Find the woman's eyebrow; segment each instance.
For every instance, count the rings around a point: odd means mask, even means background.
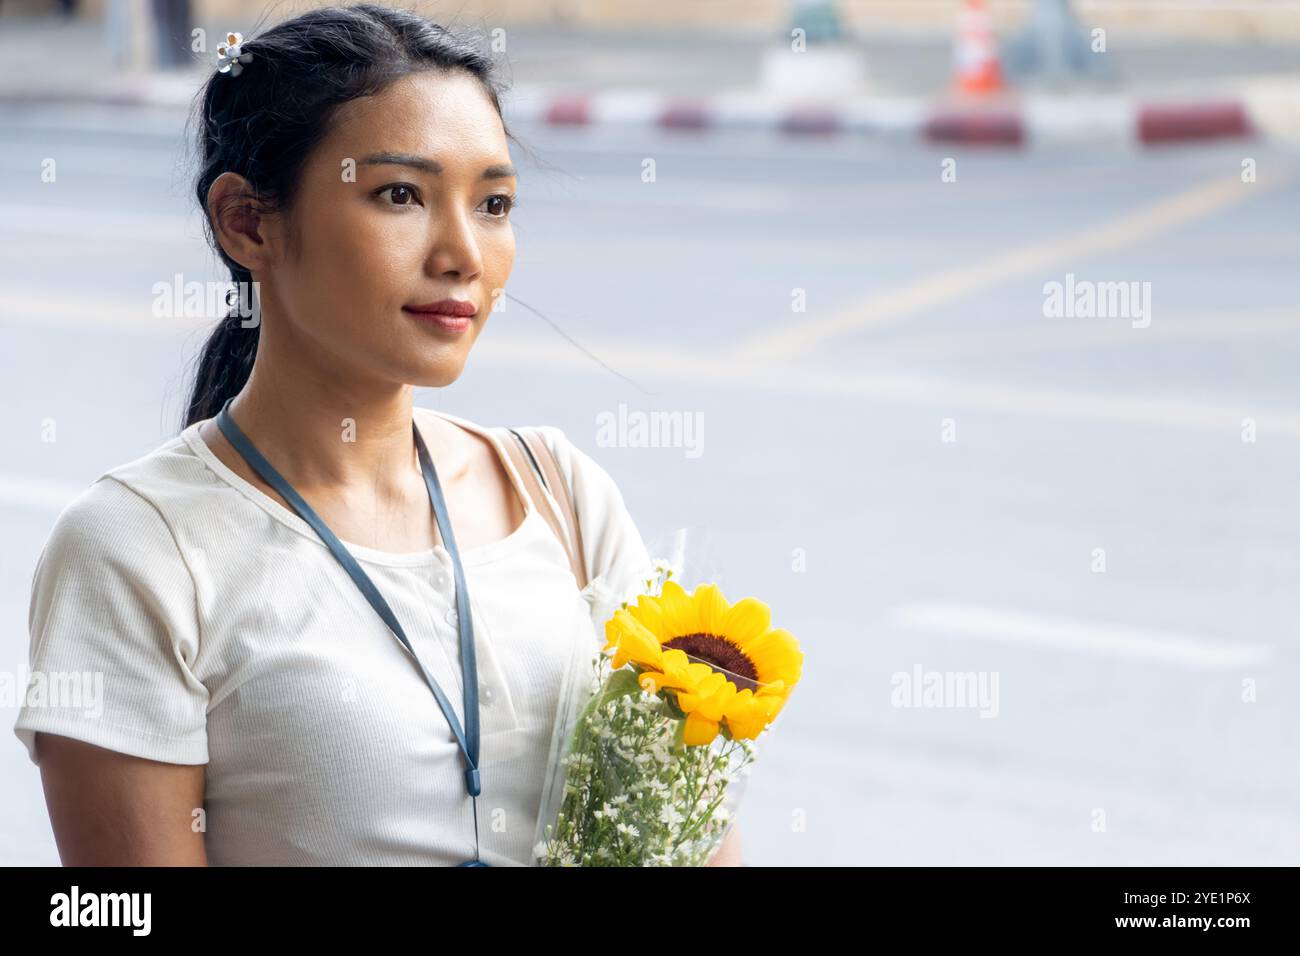
[[[411,154],[388,152],[381,152],[364,157],[359,161],[359,165],[398,165],[411,167],[433,174],[440,174],[443,169],[442,164],[435,160]],[[517,171],[511,163],[489,165],[482,173],[481,179],[496,179],[517,177]]]

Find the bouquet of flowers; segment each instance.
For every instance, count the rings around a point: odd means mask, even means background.
[[[584,592],[605,643],[580,641],[557,713],[533,854],[541,866],[701,866],[715,854],[730,826],[758,749],[755,741],[776,718],[801,675],[803,654],[790,632],[772,628],[769,607],[751,596],[730,604],[715,583],[700,583],[689,593],[680,582],[681,565],[662,558],[654,562],[632,594],[612,595],[600,578]]]

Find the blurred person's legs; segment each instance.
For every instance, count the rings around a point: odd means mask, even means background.
[[[189,37],[191,14],[190,0],[151,0],[157,40],[158,66],[167,67],[184,65],[190,63]]]

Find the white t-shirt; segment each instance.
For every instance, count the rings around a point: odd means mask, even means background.
[[[464,787],[464,760],[445,717],[411,657],[306,521],[227,468],[199,437],[197,422],[152,452],[102,475],[60,513],[35,571],[30,611],[31,673],[102,673],[102,698],[96,706],[24,702],[14,728],[35,762],[34,731],[68,736],[128,754],[177,764],[206,764],[206,851],[212,865],[451,865],[473,857],[473,805]],[[472,611],[480,688],[482,793],[478,799],[481,858],[491,865],[529,865],[555,709],[574,640],[601,644],[561,543],[536,507],[496,434],[457,416],[416,408],[416,416],[436,415],[489,438],[528,508],[526,520],[506,538],[460,552]],[[452,563],[442,546],[416,553],[390,553],[344,542],[392,607],[414,649],[465,721]],[[635,585],[650,557],[612,477],[554,426],[542,426],[578,511],[589,578],[601,576],[617,593]]]

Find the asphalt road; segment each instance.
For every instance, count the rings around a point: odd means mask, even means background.
[[[752,136],[518,129],[545,165],[524,156],[512,295],[542,311],[564,333],[513,302],[491,320],[461,381],[417,400],[488,424],[557,424],[615,476],[648,541],[684,526],[710,544],[725,592],[761,596],[806,648],[805,678],[764,748],[739,818],[750,864],[1295,864],[1300,857],[1300,771],[1297,767],[1300,486],[1300,154],[1255,144],[1135,152],[1104,149],[1005,153]],[[104,470],[147,452],[177,431],[200,326],[150,316],[154,282],[223,278],[202,240],[173,114],[49,108],[0,114],[0,322],[0,670],[24,669],[29,588],[37,554],[61,505]],[[11,730],[17,708],[0,706],[9,745],[0,744],[0,863],[57,863],[36,772]],[[596,416],[628,412],[680,412],[702,427],[700,447],[601,447]],[[1123,315],[1048,315],[1050,283],[1136,283]],[[951,696],[902,707],[917,672],[982,678],[990,695],[978,708]],[[57,160],[57,182],[41,182],[42,159]],[[58,441],[40,441],[45,418],[58,422]],[[645,158],[655,159],[655,182],[641,178]]]

